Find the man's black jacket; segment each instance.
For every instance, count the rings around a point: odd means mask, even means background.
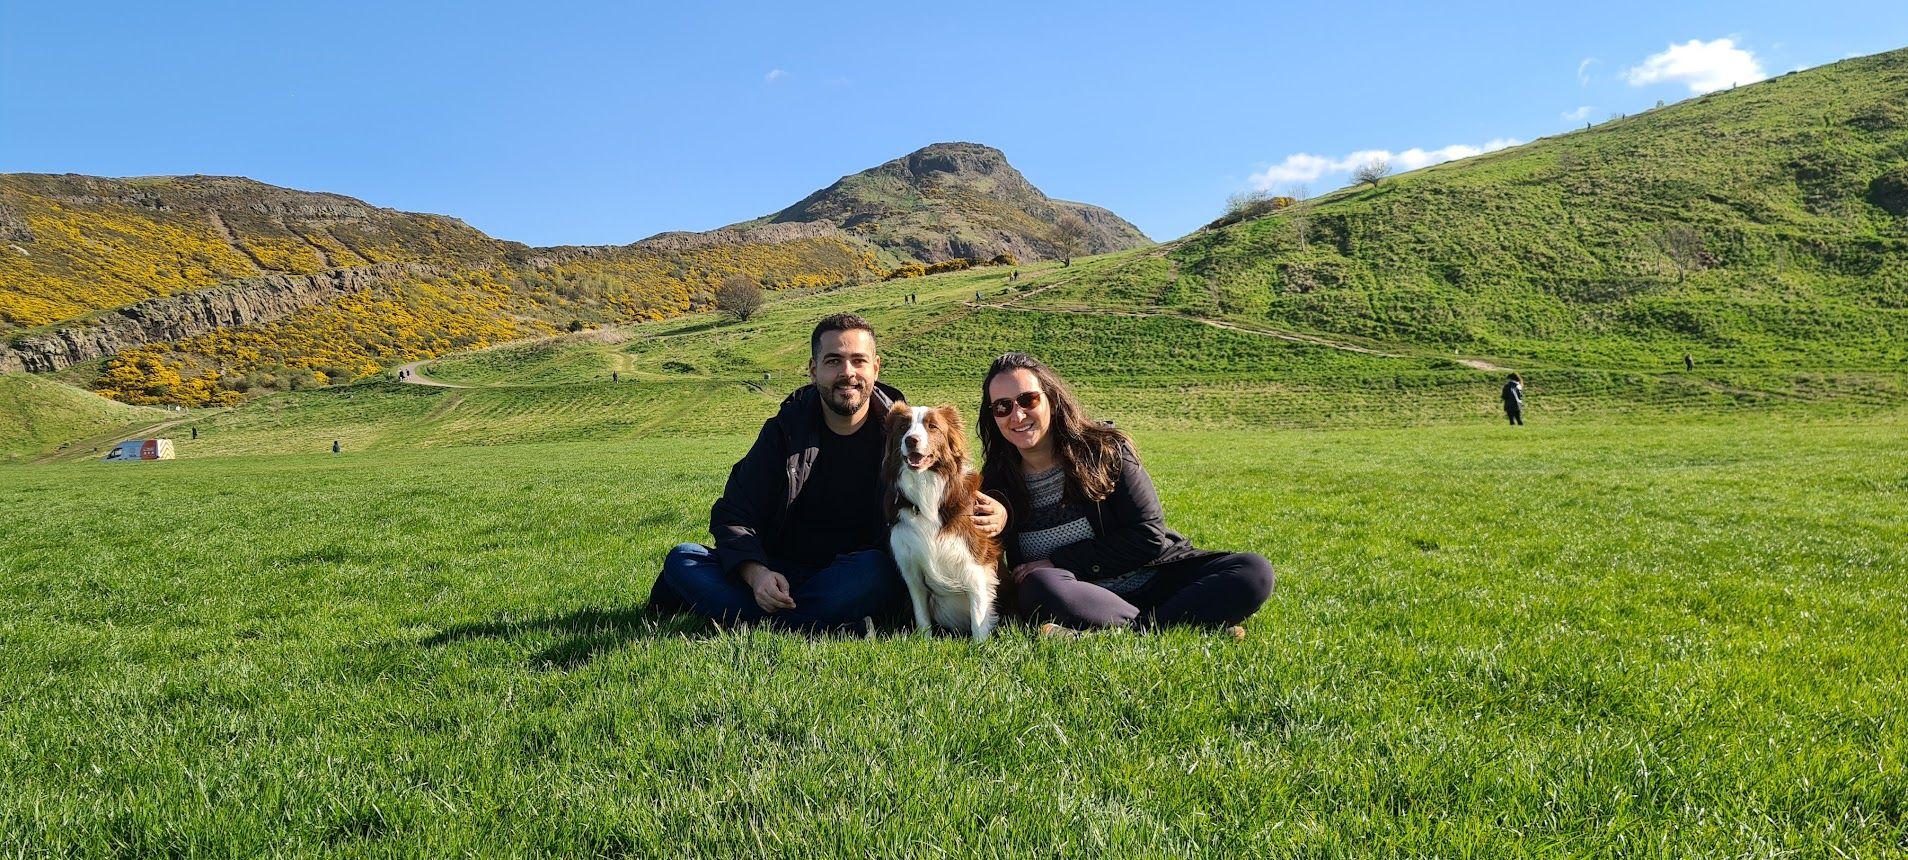
[[[764,543],[780,543],[780,530],[785,527],[789,509],[807,480],[819,451],[823,424],[820,392],[812,385],[806,385],[787,396],[776,415],[766,421],[750,451],[733,466],[721,497],[712,506],[710,527],[716,553],[724,570],[733,573],[742,562],[753,561],[769,565]],[[868,420],[882,423],[893,404],[904,397],[898,389],[876,382],[870,402]]]

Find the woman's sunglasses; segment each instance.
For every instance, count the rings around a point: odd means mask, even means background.
[[[1031,410],[1037,407],[1041,399],[1040,391],[1026,391],[1013,398],[1003,398],[992,401],[989,405],[993,415],[998,418],[1008,417],[1013,411],[1015,404],[1026,410]]]

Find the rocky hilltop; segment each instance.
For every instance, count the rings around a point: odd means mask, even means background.
[[[1152,242],[1132,224],[1101,207],[1049,198],[1014,168],[1000,151],[977,143],[937,143],[867,170],[843,178],[791,206],[749,224],[830,222],[849,234],[896,255],[929,263],[961,257],[987,258],[1006,252],[1024,260],[1050,259],[1067,255],[1055,229],[1067,215],[1079,218],[1086,226],[1081,253],[1098,254],[1148,245]]]

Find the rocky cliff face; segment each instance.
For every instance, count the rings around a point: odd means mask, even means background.
[[[179,295],[146,300],[48,331],[20,336],[0,347],[0,371],[48,372],[156,341],[176,340],[225,327],[265,323],[398,276],[432,274],[436,269],[418,264],[382,264],[373,266],[339,269],[311,275],[271,275],[237,280],[215,288]]]
[[[1067,216],[1079,217],[1087,227],[1081,253],[1095,254],[1149,245],[1151,241],[1131,224],[1104,208],[1049,198],[1016,170],[999,150],[973,143],[945,143],[933,145],[842,179],[779,212],[747,224],[828,223],[892,253],[927,262],[1010,253],[1024,260],[1049,259],[1066,255],[1055,228]]]

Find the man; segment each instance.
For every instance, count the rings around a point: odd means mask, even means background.
[[[766,621],[785,628],[821,632],[893,612],[905,605],[905,587],[886,549],[886,526],[880,498],[885,415],[903,394],[877,381],[880,368],[873,329],[865,319],[853,314],[837,314],[819,321],[811,336],[810,384],[793,392],[765,424],[751,449],[732,469],[722,495],[710,511],[714,548],[686,542],[670,550],[649,601],[652,609],[694,612],[727,623]],[[986,534],[998,535],[1007,520],[1004,506],[984,495],[976,502],[975,523]]]
[[[1511,373],[1502,389],[1501,396],[1508,421],[1511,425],[1520,426],[1524,423],[1522,418],[1523,400],[1523,389],[1521,377],[1518,373]]]

